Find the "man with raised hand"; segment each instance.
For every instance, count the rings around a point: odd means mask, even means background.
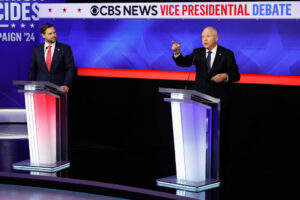
[[[194,88],[196,90],[209,95],[220,98],[226,95],[228,86],[232,83],[240,80],[240,76],[233,52],[217,44],[218,38],[217,30],[212,27],[206,27],[202,33],[202,41],[203,47],[201,48],[194,49],[192,53],[188,55],[184,56],[180,53],[181,45],[172,40],[172,50],[174,51],[173,58],[178,66],[185,67],[189,67],[195,64],[196,70],[196,78]]]

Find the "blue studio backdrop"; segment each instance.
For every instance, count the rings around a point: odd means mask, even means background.
[[[0,1],[0,54],[1,58],[0,73],[0,107],[24,107],[24,95],[17,92],[18,88],[13,85],[13,80],[28,80],[28,72],[30,65],[31,57],[31,53],[34,46],[40,43],[39,20],[39,14],[38,3],[51,3],[55,2],[60,3],[66,2],[63,0],[19,0],[17,1]]]
[[[293,19],[223,19],[219,20],[213,19],[135,19],[38,19],[37,3],[41,2],[46,3],[59,1],[23,1],[10,2],[0,1],[0,47],[1,61],[0,72],[1,76],[0,83],[0,107],[24,107],[24,96],[17,93],[17,88],[12,84],[13,80],[27,80],[28,71],[30,66],[32,48],[39,43],[44,41],[39,32],[40,25],[46,22],[53,23],[57,31],[58,41],[69,44],[73,51],[76,67],[99,68],[132,69],[180,71],[188,70],[190,69],[177,67],[172,59],[171,42],[173,40],[181,44],[183,54],[190,54],[194,48],[201,47],[201,31],[207,26],[214,26],[218,31],[219,39],[218,43],[234,52],[241,73],[254,74],[287,75],[300,75],[300,21]]]
[[[97,19],[57,19],[50,22],[56,25],[59,40],[71,45],[76,62],[77,67],[99,68],[159,70],[179,71],[190,70],[185,68],[177,67],[172,59],[171,42],[173,40],[181,44],[183,54],[190,54],[194,48],[202,47],[201,33],[204,28],[208,26],[214,26],[218,31],[219,39],[218,43],[234,52],[241,73],[254,74],[287,75],[300,75],[300,56],[300,21],[296,20],[282,20],[284,19],[272,20],[267,19],[253,20],[249,19],[245,20],[230,19],[218,20],[207,19],[199,20],[190,19],[186,20],[166,19],[153,19],[149,20],[137,19]],[[43,23],[50,20],[40,19]]]

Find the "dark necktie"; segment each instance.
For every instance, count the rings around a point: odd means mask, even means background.
[[[209,51],[208,50],[208,54],[206,62],[208,71],[209,74],[211,67],[211,65],[210,67],[211,63],[211,53],[213,52]]]
[[[48,46],[48,51],[46,57],[46,65],[48,69],[49,73],[50,72],[51,62],[51,45]]]

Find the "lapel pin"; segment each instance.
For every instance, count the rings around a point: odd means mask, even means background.
[[[221,56],[221,53],[219,53],[219,56]]]
[[[60,51],[60,49],[57,49],[57,51]]]

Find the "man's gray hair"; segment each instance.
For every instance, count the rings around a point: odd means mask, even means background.
[[[204,29],[202,30],[208,29],[212,29],[214,35],[218,36],[217,31],[214,27],[209,26]]]

